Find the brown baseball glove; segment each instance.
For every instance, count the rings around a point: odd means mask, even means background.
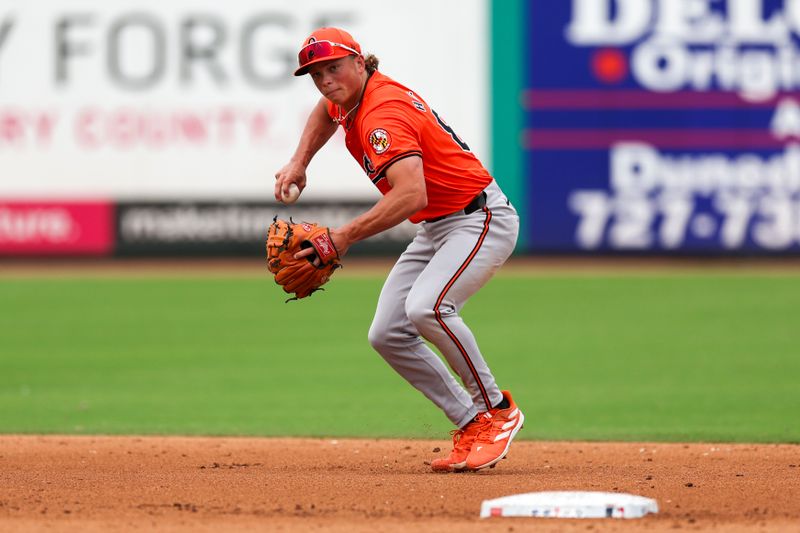
[[[279,219],[276,216],[269,229],[266,248],[269,271],[274,274],[276,283],[282,286],[285,292],[294,293],[295,297],[288,300],[306,298],[328,281],[334,270],[341,266],[339,255],[331,238],[329,228],[312,223],[296,223]],[[315,253],[296,260],[293,255],[305,248],[313,248]]]

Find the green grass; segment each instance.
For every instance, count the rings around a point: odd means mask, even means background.
[[[382,279],[341,276],[325,292],[300,302],[283,303],[283,293],[268,279],[0,279],[0,433],[282,435],[444,438],[450,427],[444,416],[392,371],[368,345],[366,335]],[[683,275],[498,277],[470,301],[462,313],[476,334],[500,384],[513,391],[528,420],[520,438],[618,440],[800,442],[800,276],[787,275]]]

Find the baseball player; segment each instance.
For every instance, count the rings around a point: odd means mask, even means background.
[[[417,234],[392,269],[382,289],[369,333],[369,342],[398,373],[440,408],[458,429],[453,431],[453,448],[448,456],[432,460],[433,471],[448,472],[489,468],[505,456],[525,417],[508,392],[500,390],[470,329],[458,314],[467,300],[490,279],[515,248],[519,224],[517,213],[498,185],[461,138],[420,95],[378,71],[378,58],[362,54],[360,46],[346,30],[322,27],[307,37],[300,48],[295,76],[309,74],[322,96],[308,118],[297,149],[287,165],[276,173],[275,198],[280,202],[293,183],[302,191],[306,184],[306,168],[317,151],[332,137],[339,125],[344,129],[347,149],[383,195],[372,208],[339,228],[331,229],[330,236],[341,257],[352,244],[388,229],[407,219],[420,225]],[[459,384],[442,361],[424,342],[423,337],[436,346],[463,384]],[[310,249],[295,254],[299,258],[314,252]]]

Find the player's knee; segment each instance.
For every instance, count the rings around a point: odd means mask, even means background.
[[[373,349],[381,353],[385,350],[388,337],[388,329],[385,325],[378,321],[373,321],[368,332],[368,340]]]
[[[405,311],[409,319],[419,332],[424,334],[430,327],[434,326],[436,321],[435,310],[435,303],[431,302],[425,298],[415,299],[407,298]]]

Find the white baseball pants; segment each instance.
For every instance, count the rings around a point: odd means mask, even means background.
[[[441,409],[457,427],[462,427],[478,414],[491,408],[502,400],[502,395],[471,331],[458,314],[466,301],[487,282],[513,251],[518,236],[519,220],[517,213],[494,180],[486,189],[486,206],[470,214],[457,213],[435,222],[422,222],[415,237],[393,267],[383,287],[369,334],[369,342],[397,372]],[[431,350],[423,339],[435,345],[463,385],[458,383],[440,357]]]

